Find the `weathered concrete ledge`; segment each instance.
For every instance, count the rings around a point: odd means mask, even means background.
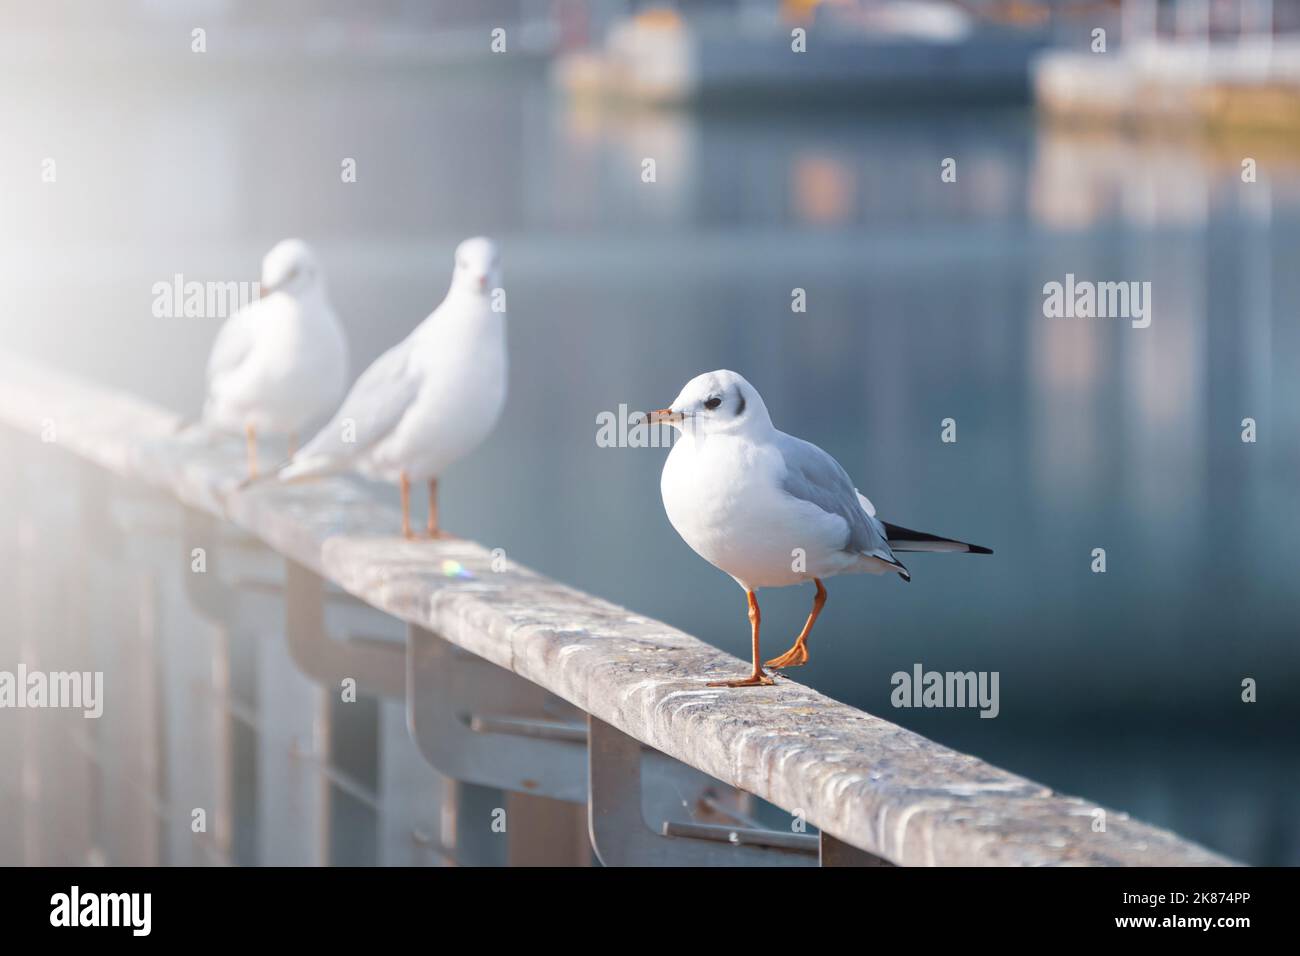
[[[287,487],[268,484],[239,492],[243,463],[240,441],[207,443],[176,435],[177,415],[17,357],[0,354],[0,421],[129,478],[171,493],[189,505],[225,518],[387,614],[423,627],[544,687],[654,748],[790,811],[802,810],[808,821],[852,845],[902,865],[1220,865],[1230,862],[1174,835],[1108,810],[1105,833],[1093,832],[1095,803],[1063,795],[786,680],[771,688],[732,692],[703,686],[708,678],[738,673],[748,665],[689,635],[513,565],[494,573],[490,552],[473,542],[406,542],[398,536],[398,515],[341,478]],[[446,560],[458,561],[473,577],[444,573]]]

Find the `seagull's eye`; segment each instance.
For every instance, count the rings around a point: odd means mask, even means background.
[[[705,401],[704,407],[709,410],[715,410],[721,405],[722,397],[714,396]]]

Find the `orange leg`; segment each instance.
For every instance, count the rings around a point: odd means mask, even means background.
[[[296,431],[288,433],[287,457],[291,459],[295,456],[298,449],[298,435]]]
[[[404,470],[400,475],[400,488],[402,511],[402,533],[405,538],[411,539],[415,536],[410,525],[410,479]]]
[[[775,669],[803,665],[810,659],[807,647],[807,638],[826,601],[827,593],[820,579],[814,578],[817,590],[811,611],[802,630],[790,650],[778,657],[766,662],[766,666]]]
[[[709,682],[707,686],[714,687],[737,687],[770,685],[774,684],[774,679],[764,673],[760,664],[760,629],[761,617],[755,592],[747,590],[748,613],[752,634],[752,655],[753,669],[749,676],[741,680]]]
[[[453,536],[440,530],[438,518],[438,479],[429,479],[428,485],[429,505],[428,511],[427,532],[430,538],[445,538]]]
[[[248,477],[250,480],[258,477],[258,462],[255,426],[250,423],[246,425],[246,445],[248,468]]]

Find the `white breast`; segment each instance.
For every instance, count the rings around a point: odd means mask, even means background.
[[[793,499],[780,488],[785,466],[777,449],[735,436],[714,434],[699,441],[686,434],[672,448],[661,477],[661,492],[669,521],[692,549],[748,589],[796,584],[825,571],[824,557],[844,538],[843,521]]]
[[[224,371],[213,383],[206,414],[222,427],[238,431],[251,424],[262,434],[300,432],[313,422],[326,417],[337,405],[347,384],[347,342],[335,315],[325,302],[312,299],[303,303],[281,294],[250,307],[247,335],[251,344],[237,366]]]
[[[278,431],[300,432],[308,425],[328,417],[339,404],[347,385],[348,363],[346,338],[336,317],[327,305],[311,304],[299,309],[294,321],[287,323],[277,337],[282,341],[268,344],[274,356],[271,360],[274,382],[267,403],[268,413],[274,417],[273,428]]]

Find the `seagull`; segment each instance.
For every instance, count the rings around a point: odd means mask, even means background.
[[[346,470],[400,485],[404,536],[412,539],[409,502],[411,482],[429,482],[428,536],[444,537],[438,523],[437,484],[445,469],[476,448],[493,429],[501,413],[507,391],[506,318],[497,245],[482,237],[464,240],[456,250],[451,285],[442,303],[401,342],[380,356],[359,378],[330,422],[277,472],[280,480],[288,482]]]
[[[277,244],[262,260],[261,297],[232,315],[217,334],[207,366],[203,423],[217,430],[245,434],[249,477],[257,476],[257,434],[287,434],[292,447],[301,429],[324,418],[336,406],[346,387],[349,362],[347,340],[329,300],[323,270],[309,246],[299,239],[288,239]]]
[[[649,423],[668,423],[680,433],[661,472],[661,495],[670,524],[696,553],[732,577],[746,593],[752,638],[752,672],[744,679],[710,682],[708,686],[741,687],[774,684],[760,664],[758,589],[812,582],[817,586],[812,610],[790,650],[765,664],[776,671],[808,662],[807,638],[827,599],[822,578],[845,574],[896,574],[907,582],[912,577],[895,552],[923,551],[992,554],[988,548],[911,530],[882,521],[836,460],[821,448],[776,429],[758,391],[736,371],[718,370],[692,378],[669,407],[648,413]]]

